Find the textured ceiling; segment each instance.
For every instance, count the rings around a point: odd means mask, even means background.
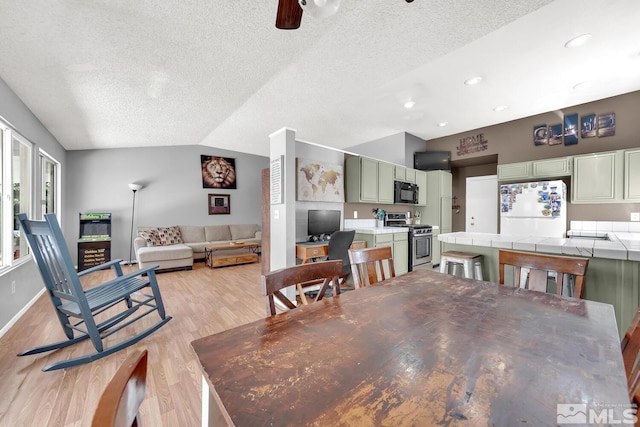
[[[402,0],[343,0],[337,14],[321,20],[303,14],[301,29],[287,32],[274,28],[277,0],[140,1],[120,0],[0,0],[0,76],[68,150],[197,144],[268,156],[269,134],[285,126],[295,129],[300,139],[343,149],[405,130],[423,139],[432,139],[640,89],[640,5],[637,0],[417,0],[409,4]],[[585,47],[565,49],[564,42],[584,32],[594,35]],[[462,81],[477,74],[484,78],[477,86],[465,86]],[[411,97],[417,104],[409,111],[402,105]],[[498,105],[509,106],[503,112],[492,111]],[[579,89],[572,88],[580,82],[590,82]]]

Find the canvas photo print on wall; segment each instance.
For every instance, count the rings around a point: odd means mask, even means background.
[[[344,178],[343,167],[340,165],[320,161],[297,158],[297,201],[304,201],[344,202]]]
[[[222,157],[201,155],[201,169],[203,188],[212,188],[237,189],[236,178],[235,159]]]

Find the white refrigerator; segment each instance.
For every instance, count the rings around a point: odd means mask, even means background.
[[[564,182],[559,180],[500,185],[500,234],[509,235],[551,237],[565,237],[567,226],[566,205],[567,201],[566,194],[566,186]]]

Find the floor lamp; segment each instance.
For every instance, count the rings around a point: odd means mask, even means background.
[[[136,192],[144,187],[141,184],[131,183],[127,185],[133,191],[132,212],[131,227],[130,236],[129,259],[129,265],[133,264],[132,263],[132,257],[133,237],[134,236],[133,232],[135,213],[135,206]]]

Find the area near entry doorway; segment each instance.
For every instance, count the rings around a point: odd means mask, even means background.
[[[465,232],[497,233],[498,215],[498,190],[497,175],[489,175],[485,176],[469,177],[466,180],[466,211]]]

